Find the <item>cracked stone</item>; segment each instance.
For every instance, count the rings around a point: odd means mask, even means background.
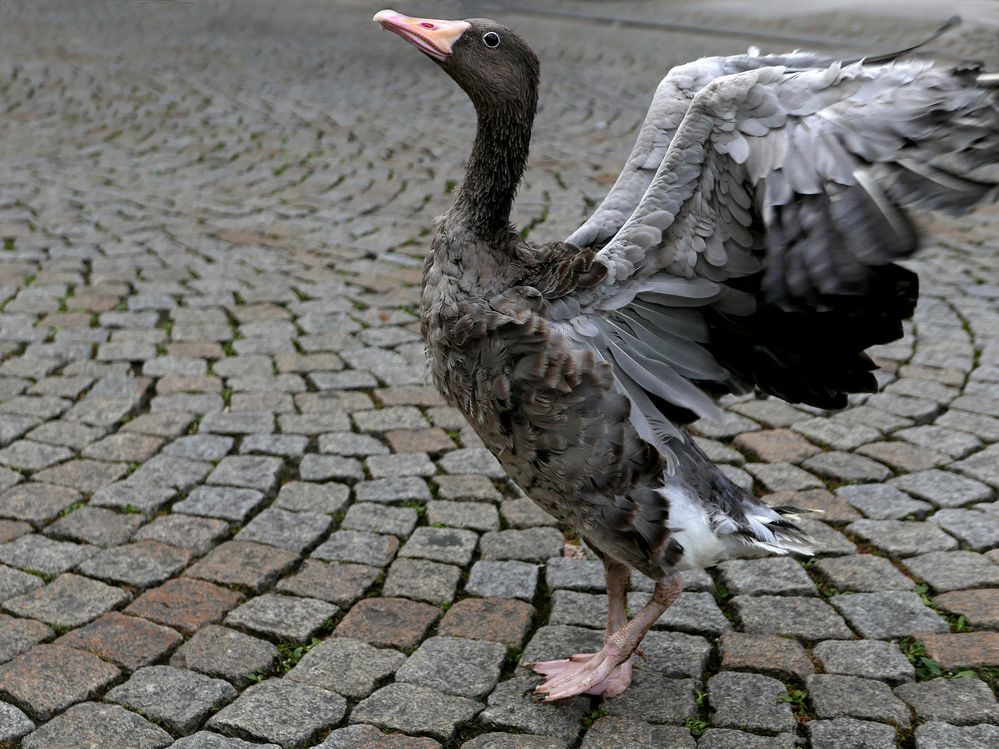
[[[851,524],[847,530],[867,542],[893,555],[908,557],[933,551],[946,551],[957,547],[957,541],[945,533],[935,524],[924,522],[862,519]]]
[[[133,534],[136,541],[151,540],[190,550],[195,555],[205,554],[227,535],[229,528],[228,523],[221,520],[193,517],[181,514],[172,514],[159,517]]]
[[[508,598],[518,598],[529,602],[533,599],[537,586],[539,569],[537,565],[514,561],[478,561],[473,566],[465,589],[471,594],[483,597]]]
[[[807,690],[818,718],[830,718],[849,717],[890,723],[901,728],[908,727],[911,719],[908,707],[892,693],[889,686],[879,681],[849,676],[826,674],[814,674],[806,678]]]
[[[925,645],[929,656],[939,662],[942,668],[949,670],[964,666],[975,668],[986,667],[990,668],[999,665],[999,632],[969,632],[952,634],[917,634],[917,639]]]
[[[549,527],[540,527],[521,530],[512,530],[488,532],[483,535],[480,542],[480,551],[483,559],[508,559],[542,563],[550,557],[560,555],[564,541],[560,531]]]
[[[325,514],[333,514],[341,511],[349,501],[350,490],[346,485],[333,483],[317,484],[295,481],[282,485],[273,506],[296,512],[309,512]]]
[[[367,722],[385,729],[428,734],[442,741],[448,741],[453,737],[458,727],[472,720],[482,709],[482,704],[459,696],[446,695],[431,688],[416,685],[395,683],[385,686],[360,702],[351,713],[350,719],[352,723]]]
[[[575,741],[581,730],[580,720],[589,707],[585,697],[576,697],[561,701],[557,704],[538,702],[531,698],[531,693],[541,679],[531,676],[517,676],[500,683],[489,696],[486,707],[479,716],[480,722],[497,728],[521,731],[530,734],[555,737],[571,742]]]
[[[965,551],[935,552],[907,559],[905,565],[913,574],[926,582],[937,592],[942,592],[967,588],[999,585],[999,567],[983,555]]]
[[[74,489],[68,487],[39,483],[28,483],[12,487],[0,495],[0,516],[31,522],[36,525],[48,523],[55,519],[65,510],[81,499],[82,495]]]
[[[187,734],[197,729],[212,711],[229,702],[237,696],[237,692],[228,682],[170,666],[149,666],[135,671],[127,682],[111,690],[105,697],[109,701],[122,705],[164,725],[175,732]]]
[[[731,672],[722,672],[708,679],[707,686],[710,702],[714,712],[712,721],[715,726],[774,732],[793,730],[796,724],[789,704],[779,700],[787,694],[783,683],[775,679],[758,674]]]
[[[185,575],[225,585],[236,585],[258,592],[274,582],[291,568],[298,560],[298,556],[290,551],[251,542],[230,541],[219,545],[200,561],[186,570]]]
[[[780,679],[801,679],[814,672],[815,668],[801,644],[794,640],[773,635],[756,635],[730,631],[722,635],[720,643],[722,669],[726,671],[749,671],[762,672]]]
[[[235,541],[252,541],[279,547],[300,553],[318,541],[328,530],[332,521],[327,515],[308,512],[290,512],[282,509],[268,508],[259,514],[235,536]]]
[[[937,678],[927,681],[901,685],[895,689],[895,694],[911,707],[920,721],[942,721],[957,725],[970,725],[980,723],[999,723],[999,706],[993,693],[986,683],[976,678]]]
[[[485,641],[438,636],[426,639],[396,672],[396,681],[429,687],[448,694],[471,698],[483,698],[497,685],[507,649],[502,645]]]
[[[70,707],[67,711],[42,726],[23,740],[22,749],[79,749],[83,746],[105,749],[164,749],[174,740],[167,732],[136,714],[118,706],[89,702]]]
[[[787,635],[808,640],[831,639],[851,639],[853,634],[837,612],[826,603],[815,598],[768,596],[736,596],[732,600],[746,632],[756,634],[770,634]],[[841,597],[833,597],[834,602]]]
[[[685,727],[662,725],[655,725],[639,720],[607,715],[596,720],[585,735],[581,749],[666,749],[695,749],[695,741]]]
[[[464,599],[454,604],[447,612],[438,627],[439,634],[470,639],[479,639],[502,643],[510,647],[517,647],[521,646],[531,624],[534,612],[534,607],[521,601],[502,599]]]
[[[154,541],[141,541],[134,543],[102,550],[79,565],[80,572],[92,577],[111,582],[124,584],[139,588],[145,588],[161,583],[183,569],[191,559],[191,552]]]
[[[809,722],[807,728],[813,749],[840,749],[845,746],[856,747],[860,749],[896,749],[896,731],[891,725],[842,717],[830,720],[818,720]]]
[[[367,641],[374,645],[403,648],[411,647],[418,643],[439,615],[440,609],[422,603],[396,598],[370,598],[359,601],[342,620],[336,630],[338,636],[352,637]]]
[[[57,541],[35,534],[22,536],[7,544],[0,544],[0,562],[20,569],[36,571],[49,575],[59,574],[72,568],[98,551],[97,547],[67,542]]]
[[[817,595],[817,590],[805,571],[796,561],[787,557],[776,557],[756,560],[730,560],[719,565],[726,587],[734,594],[751,594]]]
[[[389,648],[376,648],[362,641],[344,637],[334,637],[321,643],[307,653],[302,659],[287,675],[287,679],[331,690],[351,699],[361,699],[372,693],[379,683],[393,675],[407,657]]]
[[[441,743],[427,737],[413,737],[402,734],[386,734],[371,725],[354,725],[333,731],[322,744],[315,749],[440,749]]]
[[[894,478],[889,483],[914,496],[942,507],[957,507],[980,501],[986,501],[992,497],[994,491],[985,484],[970,478],[938,469],[931,469],[908,474]]]
[[[398,541],[394,536],[354,531],[336,531],[322,544],[313,551],[311,556],[323,560],[349,562],[378,567],[383,567],[389,563],[395,555],[399,545]]]
[[[159,587],[145,592],[125,609],[125,613],[142,617],[177,629],[186,635],[191,635],[207,624],[220,621],[227,611],[236,606],[243,597],[240,593],[200,580],[188,578],[179,578],[168,581]]]
[[[915,675],[914,667],[894,643],[866,640],[856,641],[829,640],[818,644],[814,650],[814,654],[822,664],[825,673],[829,673],[863,677],[897,684],[914,681]]]
[[[362,531],[388,533],[403,538],[411,534],[417,523],[419,516],[416,510],[408,507],[393,507],[372,503],[362,503],[353,504],[348,510],[340,525],[342,529]]]
[[[439,605],[451,602],[454,598],[461,572],[460,567],[417,559],[398,559],[391,566],[383,588],[383,595],[405,597]]]
[[[250,687],[234,701],[209,719],[206,726],[227,735],[253,740],[276,743],[284,747],[303,745],[312,741],[322,732],[338,724],[346,712],[346,701],[334,692],[284,679],[271,679]]]
[[[228,614],[225,620],[226,625],[242,627],[251,631],[275,637],[287,641],[306,642],[320,631],[339,611],[338,607],[327,602],[315,599],[273,594],[265,594],[250,600]]]
[[[365,565],[335,562],[328,563],[307,559],[298,573],[279,582],[276,589],[281,592],[313,597],[346,607],[362,597],[378,578],[382,571],[378,568]]]
[[[65,573],[46,586],[31,591],[25,594],[11,598],[4,602],[4,609],[19,616],[30,617],[44,622],[52,626],[69,628],[81,626],[129,600],[129,594],[123,590],[71,573]]]
[[[103,508],[86,506],[73,511],[49,526],[46,530],[47,534],[55,537],[103,547],[109,547],[124,544],[143,523],[143,517],[139,514],[118,513]]]
[[[129,670],[134,670],[151,664],[167,653],[184,639],[173,629],[136,617],[126,616],[116,612],[108,612],[83,628],[74,630],[59,638],[56,644],[88,651]]]
[[[177,668],[186,669],[225,679],[241,688],[251,683],[250,675],[268,672],[278,652],[274,645],[264,640],[217,625],[209,625],[196,632],[192,638],[182,645],[170,659],[170,665]]]
[[[71,705],[91,698],[119,678],[119,669],[88,653],[57,645],[39,645],[0,666],[0,694],[25,710],[35,719],[48,720]]]
[[[929,722],[916,727],[915,738],[919,749],[992,749],[999,744],[999,726],[989,725],[983,725],[964,727],[957,727],[941,722]]]
[[[874,639],[883,639],[908,636],[914,632],[949,632],[949,625],[941,616],[925,605],[916,593],[905,591],[887,591],[872,593],[858,593],[831,597],[831,602],[846,618],[862,637]]]
[[[837,591],[872,592],[887,590],[911,590],[913,582],[895,568],[888,559],[867,554],[860,554],[841,557],[826,558],[818,560],[815,569],[824,576]]]
[[[863,513],[866,517],[877,520],[899,520],[911,515],[924,515],[934,508],[928,503],[914,499],[890,484],[871,484],[858,486],[848,486],[837,489],[837,494]]]

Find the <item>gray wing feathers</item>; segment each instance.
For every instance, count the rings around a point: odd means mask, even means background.
[[[697,93],[656,175],[630,218],[597,257],[611,268],[602,292],[611,294],[626,279],[665,272],[678,276],[731,277],[753,272],[758,268],[743,253],[763,251],[764,262],[786,269],[814,263],[839,273],[835,258],[845,262],[843,291],[850,291],[862,266],[888,262],[915,249],[915,236],[894,200],[952,209],[967,207],[978,200],[991,185],[965,178],[959,172],[999,161],[999,112],[983,90],[924,61],[870,68],[858,64],[789,73],[782,67],[761,68],[717,79]],[[802,288],[767,287],[773,300],[800,301]],[[762,237],[752,229],[756,214],[764,221]],[[834,275],[820,292],[838,293]],[[847,252],[836,254],[834,236]],[[736,267],[729,267],[729,254],[736,259]]]
[[[665,156],[674,133],[681,123],[691,101],[697,92],[715,78],[723,74],[723,58],[705,58],[673,69],[659,84],[632,151],[615,183],[591,217],[566,240],[581,247],[598,245],[613,237],[631,215],[649,186]]]
[[[639,432],[669,456],[668,440],[676,435],[662,402],[703,417],[716,415],[715,406],[696,383],[718,383],[735,392],[748,387],[716,361],[706,346],[708,309],[733,317],[751,315],[762,302],[789,309],[823,309],[823,297],[866,292],[872,269],[910,254],[917,246],[917,235],[896,202],[955,210],[973,205],[991,185],[966,176],[977,166],[999,162],[999,118],[994,99],[974,85],[974,76],[962,77],[921,62],[875,66],[829,64],[810,54],[773,57],[716,58],[677,68],[663,81],[624,173],[596,213],[569,240],[579,243],[606,242],[595,259],[608,269],[602,283],[574,295],[579,311],[560,320],[568,336],[613,363],[617,385],[632,401],[632,420]],[[762,271],[760,297],[734,289],[725,282]]]
[[[781,65],[791,69],[805,69],[828,66],[832,61],[811,53],[795,52],[787,54],[762,56],[752,55],[705,58],[673,68],[659,84],[632,151],[615,183],[590,218],[567,238],[567,242],[583,247],[600,245],[613,237],[632,214],[651,183],[665,156],[674,135],[696,94],[714,80],[720,77],[763,67]],[[761,110],[762,124],[749,119],[743,126],[748,134],[761,134],[760,129],[770,124],[765,110]]]

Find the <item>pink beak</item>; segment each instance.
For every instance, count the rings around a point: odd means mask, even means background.
[[[444,62],[451,56],[453,45],[470,26],[468,22],[419,18],[406,16],[391,10],[386,9],[378,12],[372,19],[381,24],[383,28],[399,35],[414,45],[421,51],[439,62]]]

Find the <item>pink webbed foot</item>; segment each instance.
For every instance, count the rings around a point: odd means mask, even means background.
[[[535,672],[545,675],[547,679],[535,689],[535,694],[541,696],[548,702],[583,694],[602,695],[606,698],[614,697],[624,692],[631,683],[632,669],[630,659],[621,660],[621,654],[618,649],[605,647],[595,654],[582,654],[574,655],[567,659],[530,664]]]

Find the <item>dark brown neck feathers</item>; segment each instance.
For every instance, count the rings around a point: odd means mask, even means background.
[[[479,237],[487,240],[508,229],[512,203],[527,162],[533,122],[536,110],[537,94],[536,84],[532,83],[525,87],[524,95],[498,100],[475,101],[478,120],[477,134],[466,168],[464,181],[457,192],[452,210],[456,211],[465,225]]]

